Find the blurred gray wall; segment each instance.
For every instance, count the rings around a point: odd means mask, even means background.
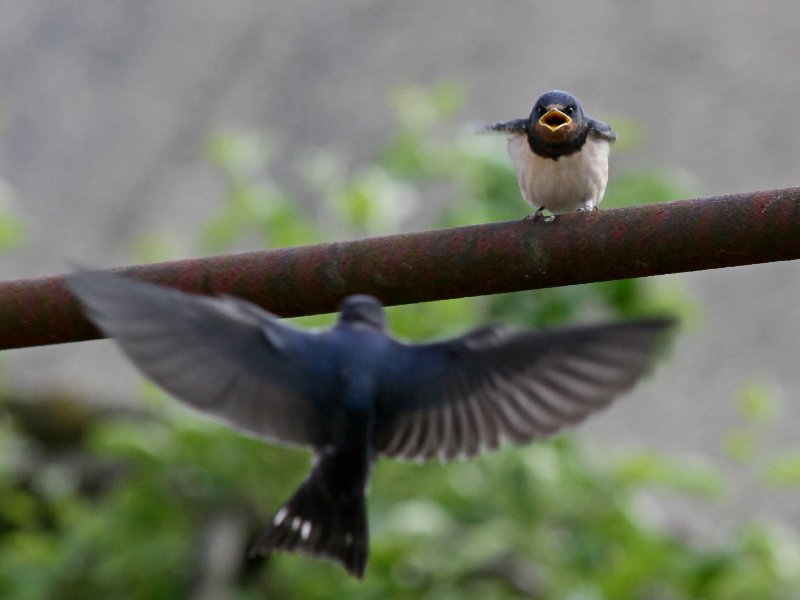
[[[715,194],[798,185],[800,147],[800,38],[797,34],[800,4],[788,1],[767,3],[619,2],[479,2],[472,0],[397,3],[357,0],[274,2],[251,0],[84,0],[73,4],[32,0],[2,3],[0,22],[0,175],[16,189],[17,209],[29,227],[25,248],[0,257],[1,278],[27,277],[64,271],[66,258],[106,266],[129,261],[131,243],[152,230],[167,234],[189,255],[188,235],[217,209],[223,183],[202,156],[202,140],[211,131],[229,127],[259,130],[280,141],[282,155],[276,164],[276,174],[314,148],[334,149],[354,163],[378,150],[394,129],[389,89],[397,83],[454,80],[466,85],[470,101],[461,115],[465,123],[524,116],[539,92],[556,87],[576,92],[591,113],[610,119],[628,117],[643,124],[645,135],[637,152],[612,157],[612,173],[642,167],[664,167],[684,175],[701,194]],[[796,444],[800,385],[797,351],[800,322],[800,263],[784,263],[675,277],[703,307],[702,320],[680,338],[675,354],[650,383],[584,429],[600,443],[697,453],[708,460],[717,457],[721,434],[739,423],[734,401],[742,384],[757,376],[771,382],[783,400],[785,419],[764,432],[776,451]],[[2,357],[12,385],[23,389],[76,388],[98,399],[135,398],[135,376],[106,342],[11,352]],[[709,530],[744,515],[800,516],[796,493],[766,493],[751,472],[731,467],[740,480],[731,502],[716,511],[683,514],[692,527]]]

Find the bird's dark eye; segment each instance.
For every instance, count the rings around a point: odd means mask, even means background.
[[[537,114],[540,115],[544,114],[545,110],[544,107],[539,106],[536,109]]]
[[[568,106],[567,108],[566,106],[565,113],[568,115],[573,115],[575,110],[573,106]]]

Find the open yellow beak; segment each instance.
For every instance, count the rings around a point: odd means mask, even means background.
[[[568,125],[572,122],[571,118],[560,110],[552,108],[539,119],[539,124],[547,128],[551,131],[554,132],[563,127]]]

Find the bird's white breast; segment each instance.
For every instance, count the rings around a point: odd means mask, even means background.
[[[543,207],[555,214],[572,212],[582,208],[590,210],[602,201],[608,178],[608,158],[610,146],[608,141],[590,134],[582,148],[577,152],[555,160],[538,156],[531,150],[525,135],[515,135],[508,140],[508,151],[516,169],[518,181],[523,197],[535,208]]]

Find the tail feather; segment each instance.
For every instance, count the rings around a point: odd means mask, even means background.
[[[364,493],[332,499],[322,488],[313,475],[301,485],[292,497],[276,514],[270,527],[257,538],[250,551],[250,556],[262,555],[274,551],[300,552],[311,556],[327,558],[341,563],[348,573],[359,578],[363,576],[368,556],[368,529]]]

